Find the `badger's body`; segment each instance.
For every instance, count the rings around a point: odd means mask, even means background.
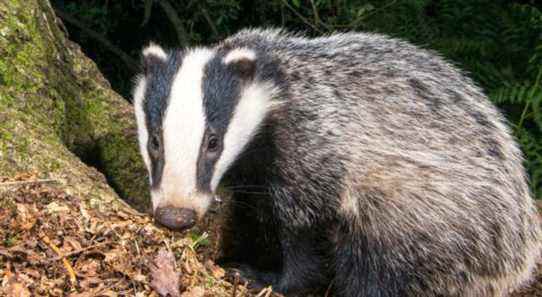
[[[271,30],[245,30],[210,48],[165,52],[154,45],[144,51],[146,72],[139,82],[135,95],[143,155],[149,168],[157,220],[173,228],[190,226],[194,217],[203,215],[217,186],[226,172],[233,189],[257,187],[269,206],[267,222],[275,230],[282,261],[280,273],[258,272],[253,269],[242,271],[257,282],[270,283],[275,290],[289,293],[331,282],[338,296],[504,296],[528,281],[540,252],[539,223],[526,180],[521,154],[501,116],[474,83],[436,55],[404,42],[372,34],[339,34],[312,40]],[[189,223],[173,218],[187,217],[187,209],[193,213]]]

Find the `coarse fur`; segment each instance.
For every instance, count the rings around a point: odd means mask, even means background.
[[[253,221],[264,222],[272,241],[279,242],[281,263],[279,272],[244,269],[245,275],[287,294],[331,283],[338,296],[390,297],[395,296],[487,296],[502,297],[528,282],[540,253],[540,228],[536,210],[527,185],[521,154],[502,116],[473,82],[436,54],[395,39],[376,34],[348,33],[310,39],[276,30],[243,30],[215,46],[204,49],[183,49],[162,55],[155,45],[144,53],[145,72],[134,92],[142,152],[150,172],[154,205],[171,205],[196,209],[199,216],[203,215],[220,181],[235,189],[256,189],[254,198],[241,190],[233,197],[255,206]],[[209,134],[221,141],[218,151],[207,149]],[[194,51],[205,51],[206,55],[193,69],[186,68],[199,56]],[[151,154],[147,151],[152,134],[159,139]]]

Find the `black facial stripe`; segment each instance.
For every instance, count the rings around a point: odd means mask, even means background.
[[[146,119],[148,138],[147,148],[151,164],[151,176],[152,182],[151,187],[155,188],[159,186],[163,172],[164,164],[163,130],[162,128],[164,116],[168,105],[171,88],[174,78],[180,67],[184,56],[183,52],[179,51],[169,55],[167,61],[163,61],[155,58],[152,65],[146,65],[146,82],[145,98],[143,102],[143,106]],[[160,144],[159,149],[155,154],[151,152],[152,148],[150,143],[153,135],[157,136]]]
[[[223,150],[222,143],[236,106],[240,98],[240,94],[243,82],[243,78],[238,75],[233,68],[223,63],[225,52],[219,52],[206,66],[204,70],[203,83],[203,107],[207,121],[205,129],[205,135],[201,145],[197,163],[197,184],[199,189],[203,191],[210,191],[210,183],[215,170],[215,166]],[[218,136],[220,144],[220,148],[217,152],[210,154],[206,152],[207,138],[211,132]]]
[[[149,153],[149,157],[151,162],[151,172],[152,182],[151,187],[153,188],[157,188],[160,183],[163,170],[165,164],[164,157],[164,151],[163,146],[160,146],[157,157],[153,156]],[[149,144],[147,150],[149,152],[150,147],[149,148]]]

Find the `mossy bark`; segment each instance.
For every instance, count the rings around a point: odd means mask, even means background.
[[[112,90],[97,68],[66,35],[48,0],[0,0],[0,221],[3,225],[0,237],[0,274],[14,284],[38,294],[45,292],[60,295],[70,292],[99,290],[87,284],[83,267],[95,267],[100,273],[91,277],[102,283],[115,279],[108,288],[116,292],[124,291],[128,286],[133,294],[162,289],[153,282],[162,275],[149,269],[156,260],[153,255],[160,249],[174,250],[175,261],[183,261],[180,267],[183,291],[203,290],[210,296],[231,296],[232,285],[224,280],[223,270],[215,266],[211,260],[220,255],[226,211],[218,211],[213,215],[209,215],[188,234],[179,234],[154,226],[149,216],[138,215],[118,197],[120,196],[141,211],[149,209],[147,174],[138,151],[135,120],[131,106]],[[95,263],[95,258],[76,253],[63,263],[61,273],[48,273],[46,277],[22,279],[17,276],[37,265],[47,266],[48,271],[58,268],[57,261],[38,262],[12,256],[10,248],[25,250],[34,257],[44,257],[46,250],[33,243],[38,238],[44,245],[53,241],[67,251],[76,248],[62,243],[75,241],[87,247],[111,242],[100,249],[106,259]],[[0,293],[13,291],[3,282]],[[30,225],[24,223],[24,218],[31,218]],[[69,274],[74,269],[83,274]],[[69,279],[63,277],[64,272],[70,275]],[[239,294],[247,294],[239,287]],[[53,283],[47,277],[56,278]]]
[[[0,176],[8,176],[25,171],[37,172],[41,177],[56,180],[64,187],[81,197],[91,197],[102,204],[106,201],[116,205],[122,205],[116,201],[117,193],[141,211],[148,209],[149,204],[146,171],[137,149],[136,129],[131,106],[112,90],[93,62],[84,55],[77,45],[67,39],[48,0],[2,0],[0,4]]]

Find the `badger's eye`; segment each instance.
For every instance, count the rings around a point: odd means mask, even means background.
[[[219,145],[219,141],[217,136],[213,134],[214,135],[210,135],[207,142],[207,151],[210,152],[216,152],[218,149]]]
[[[156,135],[152,135],[150,141],[150,148],[153,153],[155,153],[159,151],[160,145],[160,141],[158,136]]]

